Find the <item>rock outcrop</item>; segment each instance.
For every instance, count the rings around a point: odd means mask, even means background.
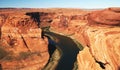
[[[78,70],[89,70],[87,69],[92,70],[102,70],[102,68],[100,67],[98,63],[96,63],[96,62],[92,56],[88,47],[86,47],[82,50],[84,51],[79,52],[78,56],[77,57],[78,66]],[[84,61],[83,62],[83,60],[84,60]]]
[[[120,9],[118,8],[108,8],[108,9],[96,11],[93,11],[89,13],[87,13],[78,17],[79,16],[74,16],[73,19],[70,18],[71,16],[60,16],[60,18],[58,18],[55,20],[53,20],[53,23],[51,25],[51,30],[52,30],[58,33],[59,32],[65,35],[69,36],[74,39],[80,43],[81,43],[84,48],[84,50],[80,51],[80,52],[77,57],[78,65],[79,70],[113,70],[119,70],[120,68],[120,51],[119,53],[120,43]],[[61,19],[61,17],[63,18],[64,17],[64,19]],[[55,24],[55,28],[54,26]]]
[[[89,14],[91,15],[88,16],[88,20],[90,24],[99,24],[112,25],[120,25],[120,18],[119,20],[120,16],[120,8],[110,8],[103,10],[99,11],[95,11]]]
[[[49,58],[48,47],[48,40],[45,36],[43,39],[41,35],[42,31],[38,26],[37,22],[33,21],[35,20],[31,18],[32,17],[24,14],[25,13],[19,14],[19,13],[17,14],[12,14],[8,15],[4,23],[1,22],[0,24],[2,24],[1,27],[1,35],[0,46],[1,44],[0,49],[0,68],[3,70],[41,70],[47,63]]]
[[[99,66],[100,64],[101,70],[103,69],[108,70],[119,70],[120,64],[120,57],[119,59],[120,55],[119,51],[120,45],[120,28],[118,27],[104,27],[96,26],[94,27],[87,27],[85,30],[86,36],[86,40],[88,41],[87,45],[89,49],[89,51],[91,55],[87,55],[88,54],[88,50],[87,52],[83,50],[82,52],[84,52],[84,54],[86,54],[86,56],[91,56],[90,57],[92,56],[93,63],[95,60],[97,64],[98,62]],[[78,57],[78,62],[79,60],[78,65],[81,65],[81,62],[85,62],[90,58],[86,58],[86,57],[84,59],[84,57],[85,55],[81,54],[79,54]],[[89,66],[84,69],[89,70],[90,70]],[[79,59],[80,56],[81,58],[82,56],[83,60],[81,59]],[[93,70],[95,70],[93,65],[92,69],[93,67]],[[82,69],[80,66],[79,69]],[[87,66],[85,65],[87,64],[83,65],[83,66]],[[91,65],[91,63],[88,64]]]
[[[120,43],[120,8],[110,8],[106,9],[97,11],[89,11],[91,12],[85,11],[77,11],[76,13],[72,12],[68,11],[61,12],[64,10],[59,9],[59,12],[54,13],[52,14],[35,12],[33,13],[27,13],[21,12],[23,13],[17,13],[19,12],[12,14],[8,13],[4,13],[6,14],[5,16],[3,11],[0,15],[0,34],[1,32],[0,39],[0,65],[0,69],[7,70],[7,69],[18,70],[16,69],[25,70],[35,70],[42,69],[45,65],[47,62],[49,58],[48,49],[48,41],[46,37],[43,38],[41,35],[41,29],[37,27],[45,27],[51,25],[50,30],[61,34],[61,33],[68,36],[72,38],[81,44],[84,48],[83,50],[78,53],[77,59],[78,69],[81,70],[120,70]],[[58,10],[52,9],[51,13]],[[37,17],[40,16],[42,17]]]
[[[84,39],[86,43],[86,46],[90,49],[88,50],[84,50],[80,53],[84,53],[85,54],[80,54],[79,52],[78,58],[78,62],[79,68],[80,70],[83,69],[81,65],[81,61],[82,62],[86,65],[82,65],[84,66],[89,65],[87,66],[89,67],[85,67],[86,70],[104,70],[102,69],[107,70],[119,70],[120,68],[120,54],[119,50],[120,46],[120,29],[119,25],[120,23],[119,19],[120,21],[119,9],[111,8],[103,10],[97,12],[93,12],[88,15],[88,24],[84,29],[83,37],[84,36],[85,38]],[[83,56],[86,56],[84,55],[89,56],[89,58],[88,59],[85,57]],[[99,67],[96,68],[96,65],[98,66],[99,63]],[[91,65],[94,65],[95,63],[95,66],[92,67]],[[90,52],[90,55],[85,55],[87,54],[89,54]],[[87,60],[89,59],[91,59],[91,61]],[[98,68],[101,67],[101,69]],[[92,59],[91,57],[92,55]],[[82,60],[81,58],[82,56]],[[90,62],[92,63],[89,63]],[[90,68],[89,66],[90,65]]]

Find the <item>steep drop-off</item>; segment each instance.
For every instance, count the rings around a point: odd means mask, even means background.
[[[26,15],[25,13],[19,12],[21,13],[17,13],[13,12],[15,13],[1,13],[0,18],[1,16],[1,23],[0,21],[1,29],[0,27],[1,31],[0,44],[0,68],[3,70],[34,70],[40,70],[45,66],[48,61],[49,57],[48,48],[48,40],[45,36],[44,39],[41,35],[42,31],[39,27],[38,29],[38,22],[33,19],[30,15]],[[35,14],[34,12],[33,14]]]
[[[64,15],[65,16],[61,16],[55,20],[53,22],[51,25],[51,30],[57,33],[66,35],[76,40],[84,46],[84,50],[79,53],[77,58],[78,64],[78,66],[79,70],[103,70],[101,69],[109,70],[119,70],[120,68],[120,51],[119,53],[120,45],[120,12],[119,13],[120,8],[108,8],[108,9],[96,11],[92,11],[92,12],[80,15],[76,15],[73,20],[73,18],[70,18],[74,16],[69,16],[71,17]],[[77,18],[77,17],[81,17],[82,18]],[[57,27],[54,27],[55,26]]]
[[[13,69],[13,70],[17,69],[30,70],[30,69],[34,70],[38,70],[43,68],[47,63],[49,58],[48,47],[48,39],[45,37],[41,35],[42,31],[40,28],[50,26],[50,31],[67,36],[80,43],[84,48],[83,50],[79,52],[76,59],[77,59],[77,63],[78,67],[79,70],[119,70],[120,68],[120,40],[120,8],[109,8],[107,9],[96,11],[85,11],[79,10],[73,9],[75,10],[71,10],[65,9],[67,10],[61,9],[57,9],[59,10],[53,9],[49,10],[51,9],[42,10],[42,12],[35,12],[27,10],[27,12],[23,10],[14,10],[9,12],[5,12],[6,10],[1,11],[0,16],[0,46],[0,69],[6,70],[9,69]]]

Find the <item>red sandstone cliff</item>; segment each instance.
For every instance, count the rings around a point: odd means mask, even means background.
[[[55,20],[53,22],[51,25],[51,30],[62,33],[71,37],[76,40],[83,45],[84,49],[81,51],[80,52],[77,57],[78,65],[78,69],[81,70],[115,70],[119,70],[120,68],[120,51],[119,53],[120,45],[120,13],[120,9],[118,8],[108,8],[108,9],[96,11],[90,12],[92,13],[87,13],[83,15],[80,16],[82,18],[77,18],[80,15],[74,16],[77,17],[73,19],[70,17],[74,17],[72,16],[61,16]],[[53,26],[55,25],[56,27]]]
[[[42,38],[41,35],[41,30],[42,29],[38,28],[37,22],[36,22],[31,18],[32,17],[24,14],[26,13],[14,13],[6,15],[6,13],[2,13],[0,16],[1,17],[0,21],[1,29],[0,49],[0,66],[2,70],[33,70],[40,70],[45,66],[48,61],[49,57],[48,48],[48,41],[46,37]]]
[[[89,49],[83,50],[83,52],[79,52],[84,54],[79,54],[77,60],[78,58],[78,60],[79,69],[83,69],[80,66],[82,65],[81,63],[83,62],[83,66],[87,66],[86,65],[90,65],[92,70],[97,70],[95,69],[100,70],[104,69],[107,70],[119,70],[120,68],[120,51],[119,53],[120,45],[120,26],[119,28],[120,22],[120,17],[119,19],[120,14],[119,10],[120,10],[119,8],[110,8],[105,10],[99,11],[98,11],[91,13],[90,14],[88,17],[88,24],[91,26],[87,26],[85,29],[84,33],[85,37],[86,35],[87,45]],[[84,62],[89,62],[89,61],[86,57],[82,57],[82,56],[86,56],[85,55],[90,57],[92,56],[91,60],[92,62],[87,64]],[[87,69],[87,67],[84,69],[88,70],[90,69],[89,66],[88,67]],[[100,65],[98,68],[98,64]],[[100,66],[101,68],[101,69],[99,68]],[[95,63],[96,61],[96,65]]]
[[[78,67],[79,70],[119,70],[120,68],[120,41],[120,9],[118,8],[110,8],[108,9],[102,10],[89,12],[87,11],[77,11],[75,14],[74,12],[66,11],[61,10],[61,8],[59,12],[55,12],[58,11],[54,9],[49,12],[54,12],[54,14],[43,14],[41,18],[37,18],[33,19],[30,15],[25,15],[25,11],[21,13],[14,13],[16,12],[6,13],[2,12],[0,15],[0,21],[1,35],[0,46],[1,44],[0,51],[1,49],[0,54],[3,57],[0,57],[0,68],[5,69],[16,69],[31,70],[29,69],[35,70],[42,69],[45,65],[49,59],[48,48],[47,49],[48,43],[47,38],[42,38],[41,35],[41,29],[38,28],[38,24],[36,23],[41,22],[42,24],[40,25],[44,26],[49,25],[51,26],[51,30],[67,35],[81,43],[84,48],[82,51],[80,51],[77,57]],[[41,19],[40,21],[36,19]],[[4,54],[4,55],[1,54],[5,53]],[[48,15],[50,16],[45,16]]]

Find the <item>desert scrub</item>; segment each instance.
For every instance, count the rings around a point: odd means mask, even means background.
[[[0,48],[0,60],[4,58],[4,57],[8,55],[8,52],[4,49],[1,47]]]
[[[17,54],[15,54],[11,51],[7,52],[9,53],[1,60],[9,61],[16,60],[17,56],[14,56]]]
[[[0,44],[0,60],[13,60],[14,56],[13,58],[13,52],[8,50],[5,49],[7,49],[6,46],[1,46]]]
[[[23,59],[25,59],[29,57],[30,56],[34,55],[41,56],[40,53],[41,52],[20,52],[19,55],[18,59],[17,57],[18,60]]]
[[[4,57],[3,60],[10,61],[12,61],[15,57],[11,55],[8,55]]]
[[[25,59],[33,53],[29,52],[20,52],[19,55],[19,59]]]
[[[18,56],[13,56],[15,55],[17,55],[11,52],[8,52],[10,53],[1,60],[5,60],[8,61],[19,60],[23,60],[29,57],[34,55],[41,56],[40,53],[41,52],[20,52]]]

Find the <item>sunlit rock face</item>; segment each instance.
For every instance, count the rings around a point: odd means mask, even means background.
[[[93,23],[97,24],[95,23],[99,24],[112,25],[120,25],[120,8],[110,8],[103,10],[99,11],[95,11],[89,14],[91,15],[88,16],[88,20],[90,24],[95,24]]]
[[[103,69],[99,66],[98,62],[97,64],[96,62],[92,56],[90,52],[90,49],[87,47],[86,47],[82,50],[84,51],[79,52],[78,56],[77,57],[78,66],[78,70],[89,70],[87,69],[92,70],[101,70]],[[84,61],[83,62],[83,60],[84,60]]]
[[[120,28],[119,23],[120,25],[119,20],[120,20],[119,15],[119,9],[113,8],[108,8],[110,9],[103,10],[96,12],[92,12],[88,17],[88,24],[84,29],[84,34],[83,34],[86,40],[85,39],[86,43],[86,44],[89,49],[84,48],[84,50],[83,50],[78,54],[77,58],[78,62],[79,70],[83,69],[88,70],[118,70],[120,69],[120,51],[119,53],[120,45]],[[88,57],[88,59],[86,58],[87,57]],[[85,56],[86,55],[86,57]]]
[[[64,9],[58,11],[54,9],[50,12],[58,12],[53,14],[41,13],[41,17],[34,19],[29,15],[25,13],[4,13],[4,12],[0,14],[0,34],[1,32],[0,39],[0,46],[1,44],[0,51],[0,68],[4,70],[9,70],[7,69],[16,70],[22,69],[25,70],[41,70],[46,64],[49,58],[48,49],[48,41],[46,37],[42,38],[41,33],[41,29],[37,27],[43,26],[41,27],[45,27],[51,25],[50,30],[61,34],[61,33],[70,37],[79,42],[84,48],[83,50],[79,52],[77,58],[78,70],[119,70],[120,68],[120,18],[120,9],[118,8],[108,8],[108,9],[96,11],[89,12],[83,11],[82,10],[78,11],[68,10],[64,11]],[[38,24],[38,22],[41,22],[40,26]],[[39,15],[40,15],[38,11],[37,13]],[[33,17],[35,16],[32,13]],[[4,55],[1,54],[5,53],[4,54]],[[37,20],[40,19],[42,20]]]
[[[81,70],[119,70],[120,68],[120,51],[119,53],[120,45],[120,8],[110,8],[106,9],[97,11],[93,11],[85,14],[79,15],[60,15],[55,19],[54,19],[52,24],[51,25],[51,30],[55,31],[59,33],[61,33],[70,37],[74,39],[80,43],[84,48],[84,50],[80,51],[80,52],[77,57],[78,65],[78,69]]]
[[[23,13],[19,13],[17,14],[12,14],[8,15],[7,19],[6,20],[2,25],[1,28],[1,38],[0,43],[1,47],[0,48],[1,54],[4,53],[4,57],[1,57],[0,60],[0,66],[2,70],[22,70],[20,69],[25,70],[41,70],[47,63],[49,58],[48,47],[48,40],[45,36],[43,39],[41,35],[42,31],[38,26],[37,22],[34,21],[31,17],[31,16],[26,15]]]
[[[98,26],[94,26],[92,27],[87,27],[85,31],[87,36],[88,44],[89,51],[91,56],[92,56],[92,60],[94,57],[94,61],[96,61],[96,63],[100,62],[99,64],[103,65],[101,66],[99,66],[103,69],[108,70],[119,70],[120,62],[120,51],[119,53],[120,49],[119,51],[120,47],[120,28],[118,27],[110,27],[108,26],[104,27]],[[79,54],[78,58],[78,65],[81,66],[81,62],[85,62],[84,63],[88,60],[86,57],[85,58],[81,56],[85,56],[85,55],[83,55],[79,53]],[[87,52],[83,50],[82,52],[86,53],[86,54],[87,57],[88,50]],[[89,68],[89,64],[87,69],[87,67],[86,66],[87,70],[91,70]],[[80,59],[79,57],[81,57],[84,59]],[[94,67],[95,66],[91,67],[95,70]],[[78,68],[82,69],[81,67]],[[84,67],[86,65],[85,63]]]

